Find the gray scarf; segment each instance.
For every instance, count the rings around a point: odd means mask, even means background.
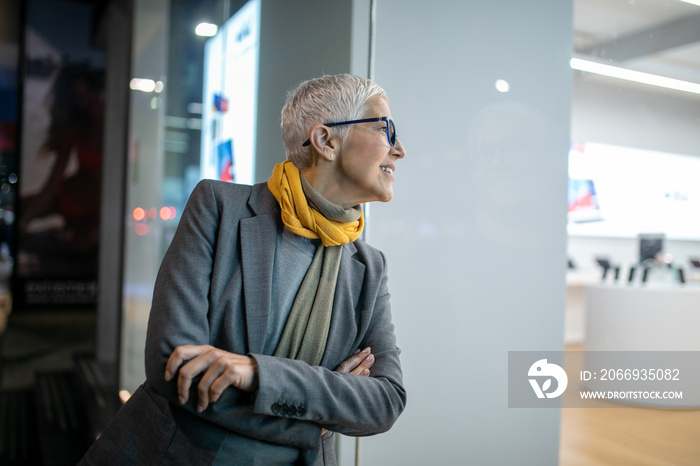
[[[313,366],[319,365],[324,354],[332,315],[332,311],[343,245],[326,247],[319,243],[308,270],[297,293],[277,347],[273,356],[302,360]],[[302,186],[310,206],[320,212],[324,217],[343,222],[353,222],[360,218],[362,211],[360,205],[347,209],[330,202],[313,189],[306,179],[301,176]]]

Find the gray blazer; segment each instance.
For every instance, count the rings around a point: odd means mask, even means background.
[[[279,207],[265,183],[251,187],[208,180],[200,182],[191,195],[171,245],[163,261],[156,282],[146,344],[146,381],[119,412],[85,457],[82,464],[262,464],[335,464],[332,435],[321,436],[321,428],[357,437],[381,433],[390,428],[404,408],[406,399],[390,310],[385,259],[382,253],[360,240],[343,246],[330,330],[321,366],[313,367],[303,362],[262,354],[270,312],[272,273],[276,238],[283,230]],[[196,412],[196,383],[186,406],[179,406],[175,381],[164,382],[165,365],[174,348],[184,344],[208,344],[234,353],[251,355],[258,364],[259,388],[254,394],[230,388],[202,414]],[[376,359],[369,378],[332,371],[356,349],[370,346]]]

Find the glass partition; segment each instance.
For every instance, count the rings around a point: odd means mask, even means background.
[[[242,156],[251,157],[254,146],[254,109],[239,102],[245,98],[252,99],[255,93],[250,87],[256,80],[248,75],[233,75],[225,65],[240,57],[249,61],[254,72],[256,68],[255,54],[245,55],[255,35],[254,22],[231,19],[247,2],[235,0],[190,1],[138,0],[134,2],[134,27],[132,61],[128,161],[126,179],[125,246],[120,367],[120,388],[132,392],[145,378],[143,351],[154,282],[162,258],[169,245],[187,199],[197,182],[204,177],[251,183],[253,164]],[[248,122],[244,134],[235,133],[236,141],[223,137],[239,120]]]

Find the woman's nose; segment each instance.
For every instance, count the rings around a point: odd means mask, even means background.
[[[404,147],[398,138],[397,138],[395,143],[393,147],[393,151],[392,155],[393,155],[400,159],[404,158],[406,156],[406,152]]]

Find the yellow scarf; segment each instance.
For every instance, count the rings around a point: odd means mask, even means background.
[[[282,221],[289,230],[297,235],[312,239],[321,239],[321,243],[325,246],[335,246],[355,241],[360,235],[364,226],[364,215],[362,214],[358,220],[346,223],[339,222],[325,217],[317,210],[309,206],[302,186],[300,172],[292,162],[286,161],[280,164],[275,165],[272,175],[268,181],[268,187],[280,206]]]

